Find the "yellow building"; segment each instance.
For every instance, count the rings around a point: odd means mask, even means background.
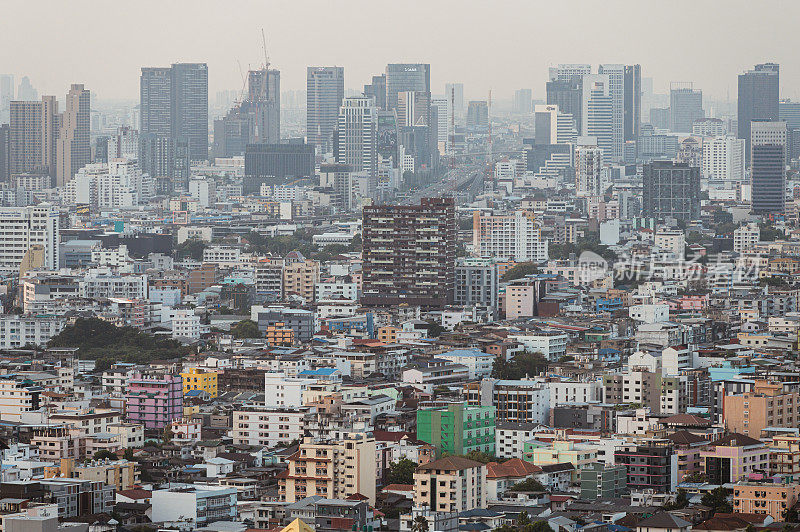
[[[73,478],[103,483],[113,487],[118,491],[131,489],[139,483],[139,472],[136,468],[137,463],[126,460],[94,460],[83,463],[77,463],[72,459],[61,459],[60,466],[45,467],[45,478]]]
[[[596,451],[590,450],[576,449],[573,441],[556,441],[553,442],[551,447],[537,447],[531,442],[524,442],[523,459],[538,466],[554,464],[572,463],[575,469],[573,473],[573,480],[576,480],[579,472],[582,468],[596,462]]]
[[[191,368],[189,371],[181,374],[183,385],[183,391],[184,395],[193,390],[199,390],[207,392],[212,399],[218,397],[218,377],[216,372],[210,372],[197,368]]]

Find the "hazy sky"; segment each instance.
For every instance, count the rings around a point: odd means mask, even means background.
[[[0,18],[0,73],[29,76],[40,93],[63,95],[71,82],[83,82],[100,98],[138,98],[138,75],[141,66],[159,66],[184,61],[209,63],[210,99],[221,89],[240,89],[242,85],[237,59],[245,70],[263,62],[260,29],[264,27],[271,64],[282,71],[282,89],[304,89],[306,65],[344,65],[346,87],[359,88],[373,75],[383,71],[387,62],[431,62],[433,93],[442,93],[445,81],[464,81],[467,98],[485,98],[490,87],[498,98],[508,98],[515,88],[531,87],[535,98],[542,98],[548,67],[561,62],[641,63],[643,75],[654,77],[656,92],[666,92],[670,81],[692,81],[708,95],[736,97],[736,74],[758,62],[777,61],[781,64],[781,96],[795,97],[800,91],[800,68],[798,64],[800,1],[706,0],[506,0],[264,0],[260,1],[230,0],[69,0],[5,1]]]

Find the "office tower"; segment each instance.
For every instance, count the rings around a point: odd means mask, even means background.
[[[583,122],[582,131],[584,136],[596,138],[598,147],[603,150],[605,159],[614,159],[614,147],[613,98],[610,91],[610,81],[608,75],[599,74],[591,75],[583,76],[582,118]]]
[[[625,141],[634,141],[639,137],[642,113],[642,87],[641,68],[639,64],[625,66],[624,79],[624,99],[623,104],[624,126],[624,137]]]
[[[515,91],[512,103],[512,112],[519,114],[529,114],[532,110],[532,93],[531,89],[519,89]]]
[[[293,179],[305,177],[313,177],[315,168],[314,147],[310,145],[301,143],[273,144],[254,143],[247,145],[245,153],[245,176],[243,182],[243,193],[248,194],[258,194],[261,184],[282,185],[289,179]]]
[[[140,80],[140,159],[142,170],[153,176],[166,176],[181,181],[188,172],[188,163],[192,160],[204,160],[208,158],[208,76],[207,65],[203,63],[181,63],[168,67],[142,68]]]
[[[10,102],[15,99],[14,96],[15,92],[14,87],[14,76],[9,74],[0,74],[0,124],[8,123],[9,115]]]
[[[671,217],[685,221],[696,220],[700,215],[700,168],[692,167],[685,163],[676,163],[672,161],[654,161],[643,165],[643,199],[642,212],[644,217],[649,217],[660,219]]]
[[[551,80],[546,83],[546,97],[548,105],[556,105],[562,113],[571,115],[575,123],[575,128],[578,134],[582,134],[582,107],[583,103],[582,82],[583,78],[582,75],[576,75],[571,78],[566,80]]]
[[[67,94],[64,113],[61,118],[61,125],[57,142],[57,149],[56,186],[63,187],[77,172],[81,168],[90,162],[91,158],[90,129],[90,91],[84,88],[84,84],[73,84]]]
[[[56,140],[58,136],[58,105],[55,96],[43,96],[41,101],[37,102],[21,101],[12,101],[10,107],[10,127],[9,148],[10,156],[9,165],[11,174],[22,173],[41,173],[54,176],[56,168]]]
[[[344,67],[307,67],[307,126],[306,131],[309,144],[317,147],[323,153],[331,152],[333,147],[333,133],[336,128],[339,112],[344,96]]]
[[[431,104],[430,93],[426,92],[412,91],[403,91],[397,94],[397,105],[396,107],[398,127],[415,126],[427,126],[431,125],[431,118],[430,114]]]
[[[579,137],[577,140],[577,145],[575,149],[575,172],[576,196],[581,197],[593,197],[601,196],[605,191],[605,186],[602,179],[603,171],[603,160],[604,156],[603,151],[597,144],[597,140],[592,137]]]
[[[718,136],[713,138],[704,140],[702,148],[702,177],[709,180],[729,180],[740,181],[744,180],[745,164],[745,140],[729,136]]]
[[[669,130],[670,128],[671,117],[670,108],[651,107],[649,115],[650,119],[650,124],[655,128],[663,130]]]
[[[10,124],[0,124],[0,183],[9,181],[11,176],[10,169]]]
[[[371,84],[364,84],[364,94],[365,96],[374,98],[376,106],[380,111],[386,109],[386,74],[380,74],[382,75],[373,76]]]
[[[489,124],[488,104],[487,101],[480,100],[482,101],[469,101],[467,112],[466,126],[469,128],[487,128]]]
[[[338,207],[346,211],[351,209],[352,192],[351,173],[351,168],[347,165],[335,163],[325,163],[320,165],[319,169],[321,186],[325,188],[332,188],[334,192],[334,196],[332,200],[333,206]]]
[[[447,83],[445,86],[445,96],[447,99],[452,101],[452,103],[456,118],[463,117],[465,108],[464,91],[464,87],[463,83]]]
[[[625,94],[625,82],[626,66],[619,64],[601,64],[598,69],[598,74],[608,76],[608,92],[611,98],[612,106],[612,153],[606,153],[606,159],[610,161],[618,161],[622,159],[625,136],[625,118],[624,114]]]
[[[574,125],[574,119],[570,114],[561,113],[557,105],[536,105],[534,117],[534,143],[543,145],[554,144],[563,144],[568,143],[575,144],[578,135]]]
[[[25,75],[20,82],[17,92],[16,101],[36,101],[39,99],[38,92],[32,85],[29,78]]]
[[[786,157],[787,127],[785,122],[771,121],[752,121],[750,126],[751,140],[751,161],[752,213],[757,214],[783,214],[785,207]]]
[[[171,114],[172,136],[175,140],[182,139],[188,142],[188,157],[193,161],[203,161],[208,159],[208,69],[206,63],[178,63],[171,66],[172,84]]]
[[[362,304],[373,306],[420,305],[424,307],[442,307],[453,302],[456,234],[455,203],[452,198],[422,198],[420,205],[408,206],[382,205],[365,206],[363,213],[363,279]]]
[[[452,112],[450,99],[446,97],[442,98],[433,98],[431,101],[431,107],[436,110],[436,130],[435,137],[440,147],[440,154],[449,150],[450,137],[453,133],[451,126],[451,116]]]
[[[749,161],[751,136],[750,131],[752,120],[776,120],[779,116],[779,65],[774,63],[756,64],[754,68],[738,76],[738,109],[737,118],[738,138],[746,140],[746,156]]]
[[[280,109],[281,96],[280,87],[280,71],[273,69],[262,68],[257,70],[248,71],[248,90],[247,111],[252,117],[253,124],[250,142],[271,143],[278,144],[281,138]]]
[[[582,77],[591,74],[591,64],[560,64],[556,67],[551,67],[549,70],[549,76],[551,81],[569,81],[576,77]]]
[[[375,176],[377,169],[377,111],[373,99],[364,96],[345,98],[339,113],[338,122],[337,163],[350,165],[353,172],[366,172],[371,176]]]
[[[430,93],[430,64],[387,64],[386,72],[387,109],[394,109],[397,107],[398,93],[408,91],[425,92]]]
[[[0,226],[3,230],[4,238],[0,239],[0,272],[18,274],[28,251],[35,246],[41,246],[42,253],[37,249],[27,256],[30,260],[29,266],[42,268],[50,270],[57,270],[59,266],[59,213],[57,208],[45,203],[36,206],[20,207],[0,207]]]
[[[693,84],[690,82],[672,82],[670,88],[670,128],[673,132],[680,133],[691,133],[694,120],[703,119],[704,115],[702,96],[702,91],[693,89]]]
[[[653,78],[649,77],[641,77],[641,116],[643,121],[649,121],[650,113],[651,108],[654,106]]]
[[[800,102],[793,102],[787,99],[779,102],[779,117],[778,119],[787,123],[787,159],[792,160],[800,157]]]

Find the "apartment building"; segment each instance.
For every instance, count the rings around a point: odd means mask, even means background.
[[[793,508],[797,502],[800,491],[800,484],[777,484],[746,482],[740,482],[733,487],[733,511],[737,513],[770,515],[777,523],[785,520],[784,513],[789,509]]]
[[[128,380],[128,390],[126,394],[126,420],[144,425],[146,429],[154,429],[159,430],[170,424],[173,420],[183,418],[183,389],[181,375],[161,375],[136,373]]]
[[[800,404],[800,393],[785,391],[782,383],[773,383],[763,380],[756,380],[752,390],[736,395],[724,395],[723,400],[723,422],[729,431],[738,433],[755,438],[760,438],[763,429],[767,427],[796,427],[800,419],[798,408]]]
[[[473,255],[484,258],[493,258],[523,262],[541,262],[548,259],[548,249],[547,240],[541,235],[541,225],[534,212],[518,210],[513,213],[501,215],[488,215],[476,210],[473,215]]]
[[[191,368],[187,371],[180,374],[183,385],[183,393],[184,395],[193,390],[199,390],[208,393],[211,398],[216,398],[218,395],[218,373],[213,371],[208,371],[198,368]]]
[[[463,403],[452,403],[443,408],[420,408],[417,412],[417,438],[436,447],[437,453],[444,453],[460,455],[473,451],[483,452],[494,455],[495,451],[495,409],[491,406],[479,406],[473,407],[467,406]]]
[[[162,522],[183,521],[188,522],[197,528],[216,521],[234,521],[238,515],[237,507],[238,497],[238,492],[236,488],[201,485],[190,485],[185,487],[157,490],[153,491],[151,496],[152,518],[153,522]]]
[[[486,486],[486,466],[482,463],[457,456],[448,456],[420,466],[414,471],[414,507],[427,507],[434,511],[449,512],[464,512],[468,510],[483,508],[487,507]]]
[[[44,346],[65,327],[66,323],[63,317],[48,315],[10,315],[0,315],[0,349],[15,349],[29,345]]]
[[[283,292],[284,298],[293,295],[301,297],[305,302],[310,303],[314,301],[316,285],[319,279],[319,263],[312,260],[303,260],[287,262],[283,269]]]
[[[249,409],[233,410],[232,437],[234,445],[247,445],[273,448],[278,445],[301,439],[304,433],[303,422],[306,411],[253,408]]]

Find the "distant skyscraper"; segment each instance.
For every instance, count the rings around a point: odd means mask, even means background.
[[[56,140],[58,136],[58,105],[55,96],[43,96],[41,101],[37,102],[21,101],[12,101],[10,107],[10,132],[9,143],[10,159],[9,164],[11,174],[22,173],[40,173],[54,176],[56,169]]]
[[[396,110],[398,127],[415,126],[427,126],[431,125],[430,108],[431,110],[430,93],[426,92],[409,91],[398,92]]]
[[[14,76],[9,74],[0,74],[0,123],[8,123],[9,115],[10,102],[15,99]]]
[[[338,119],[337,163],[346,164],[355,172],[367,172],[371,176],[376,176],[377,168],[377,109],[372,98],[362,96],[346,98],[341,106]]]
[[[624,123],[624,137],[625,141],[634,141],[638,138],[640,131],[642,112],[642,88],[641,67],[637,63],[636,65],[629,65],[625,67],[624,82],[624,101],[623,105]]]
[[[142,68],[140,83],[140,162],[144,171],[155,177],[168,176],[182,181],[189,160],[206,160],[208,156],[208,72],[206,63],[179,63],[167,68]]]
[[[532,93],[531,89],[519,89],[515,91],[512,106],[512,112],[519,114],[530,114],[532,111]]]
[[[800,157],[800,102],[794,102],[790,100],[783,100],[779,102],[779,120],[787,122],[787,156],[790,160]]]
[[[787,127],[785,122],[773,121],[752,121],[750,129],[751,135],[751,164],[752,210],[754,214],[782,214],[785,208],[786,157]]]
[[[682,133],[692,133],[693,121],[704,118],[704,114],[702,96],[702,91],[693,89],[692,83],[671,83],[670,96],[670,128],[673,132]]]
[[[395,109],[397,106],[397,96],[399,92],[411,91],[424,92],[430,93],[430,64],[388,64],[386,68],[387,109]]]
[[[650,109],[654,106],[653,83],[653,78],[649,77],[641,77],[641,113],[642,121],[648,122],[650,117]]]
[[[9,124],[0,124],[0,183],[9,181],[10,177],[10,128]]]
[[[582,116],[583,124],[582,128],[583,136],[595,137],[599,148],[603,150],[603,159],[612,159],[614,155],[614,131],[613,98],[610,91],[610,83],[609,76],[604,74],[589,75],[583,77],[583,90]]]
[[[654,161],[643,165],[643,196],[642,213],[644,217],[650,217],[662,220],[669,216],[686,221],[699,219],[700,213],[700,169],[685,163],[676,163],[672,161]]]
[[[262,68],[257,70],[248,71],[248,89],[247,112],[252,116],[253,124],[252,136],[249,142],[276,144],[280,142],[281,136],[280,108],[281,102],[280,79],[280,70]]]
[[[364,85],[364,96],[373,97],[378,109],[386,109],[386,74],[374,76],[373,75],[371,84]]]
[[[617,161],[622,159],[625,136],[625,123],[624,119],[625,103],[625,77],[626,69],[625,65],[619,64],[601,64],[598,69],[599,75],[607,75],[609,80],[608,91],[612,101],[612,152],[605,154],[606,159],[610,161]]]
[[[745,160],[745,143],[743,139],[739,139],[732,136],[718,136],[710,139],[704,139],[702,147],[703,152],[702,159],[703,178],[710,180],[731,180],[740,181],[744,180]]]
[[[451,140],[450,137],[452,135],[451,120],[451,103],[449,98],[445,97],[443,98],[435,98],[431,100],[431,106],[436,109],[437,124],[436,125],[436,138],[439,145],[447,152]]]
[[[73,84],[67,94],[65,108],[61,118],[61,125],[57,142],[57,150],[56,185],[62,188],[82,168],[91,161],[90,125],[90,91],[84,88],[84,84]]]
[[[603,151],[598,146],[595,137],[579,137],[575,151],[575,192],[577,197],[597,197],[601,195],[605,192],[605,186],[602,179],[603,171]]]
[[[344,67],[307,67],[307,135],[308,143],[315,146],[325,154],[333,150],[333,137],[344,95]]]
[[[29,78],[25,75],[20,82],[17,92],[16,101],[38,101],[38,92],[32,85]]]
[[[554,80],[548,81],[546,85],[547,105],[556,105],[561,112],[572,116],[575,123],[575,127],[578,134],[582,134],[582,100],[583,96],[582,91],[582,75],[576,75],[567,80]]]
[[[578,136],[574,125],[574,121],[571,115],[560,112],[558,105],[537,105],[535,108],[534,121],[534,142],[538,145],[563,144],[575,144]]]
[[[445,96],[448,100],[452,100],[454,112],[457,119],[463,117],[465,111],[464,88],[463,83],[447,83],[445,86]]]
[[[484,128],[488,127],[490,118],[488,111],[488,105],[487,101],[481,100],[476,101],[470,101],[468,105],[466,124],[468,128]]]
[[[746,155],[749,161],[751,136],[750,132],[751,122],[755,120],[776,120],[779,116],[779,65],[774,63],[756,64],[754,68],[738,76],[738,112],[737,116],[738,138],[746,140]]]
[[[560,64],[556,67],[550,67],[550,81],[570,81],[576,76],[581,77],[585,75],[591,74],[591,64]]]

